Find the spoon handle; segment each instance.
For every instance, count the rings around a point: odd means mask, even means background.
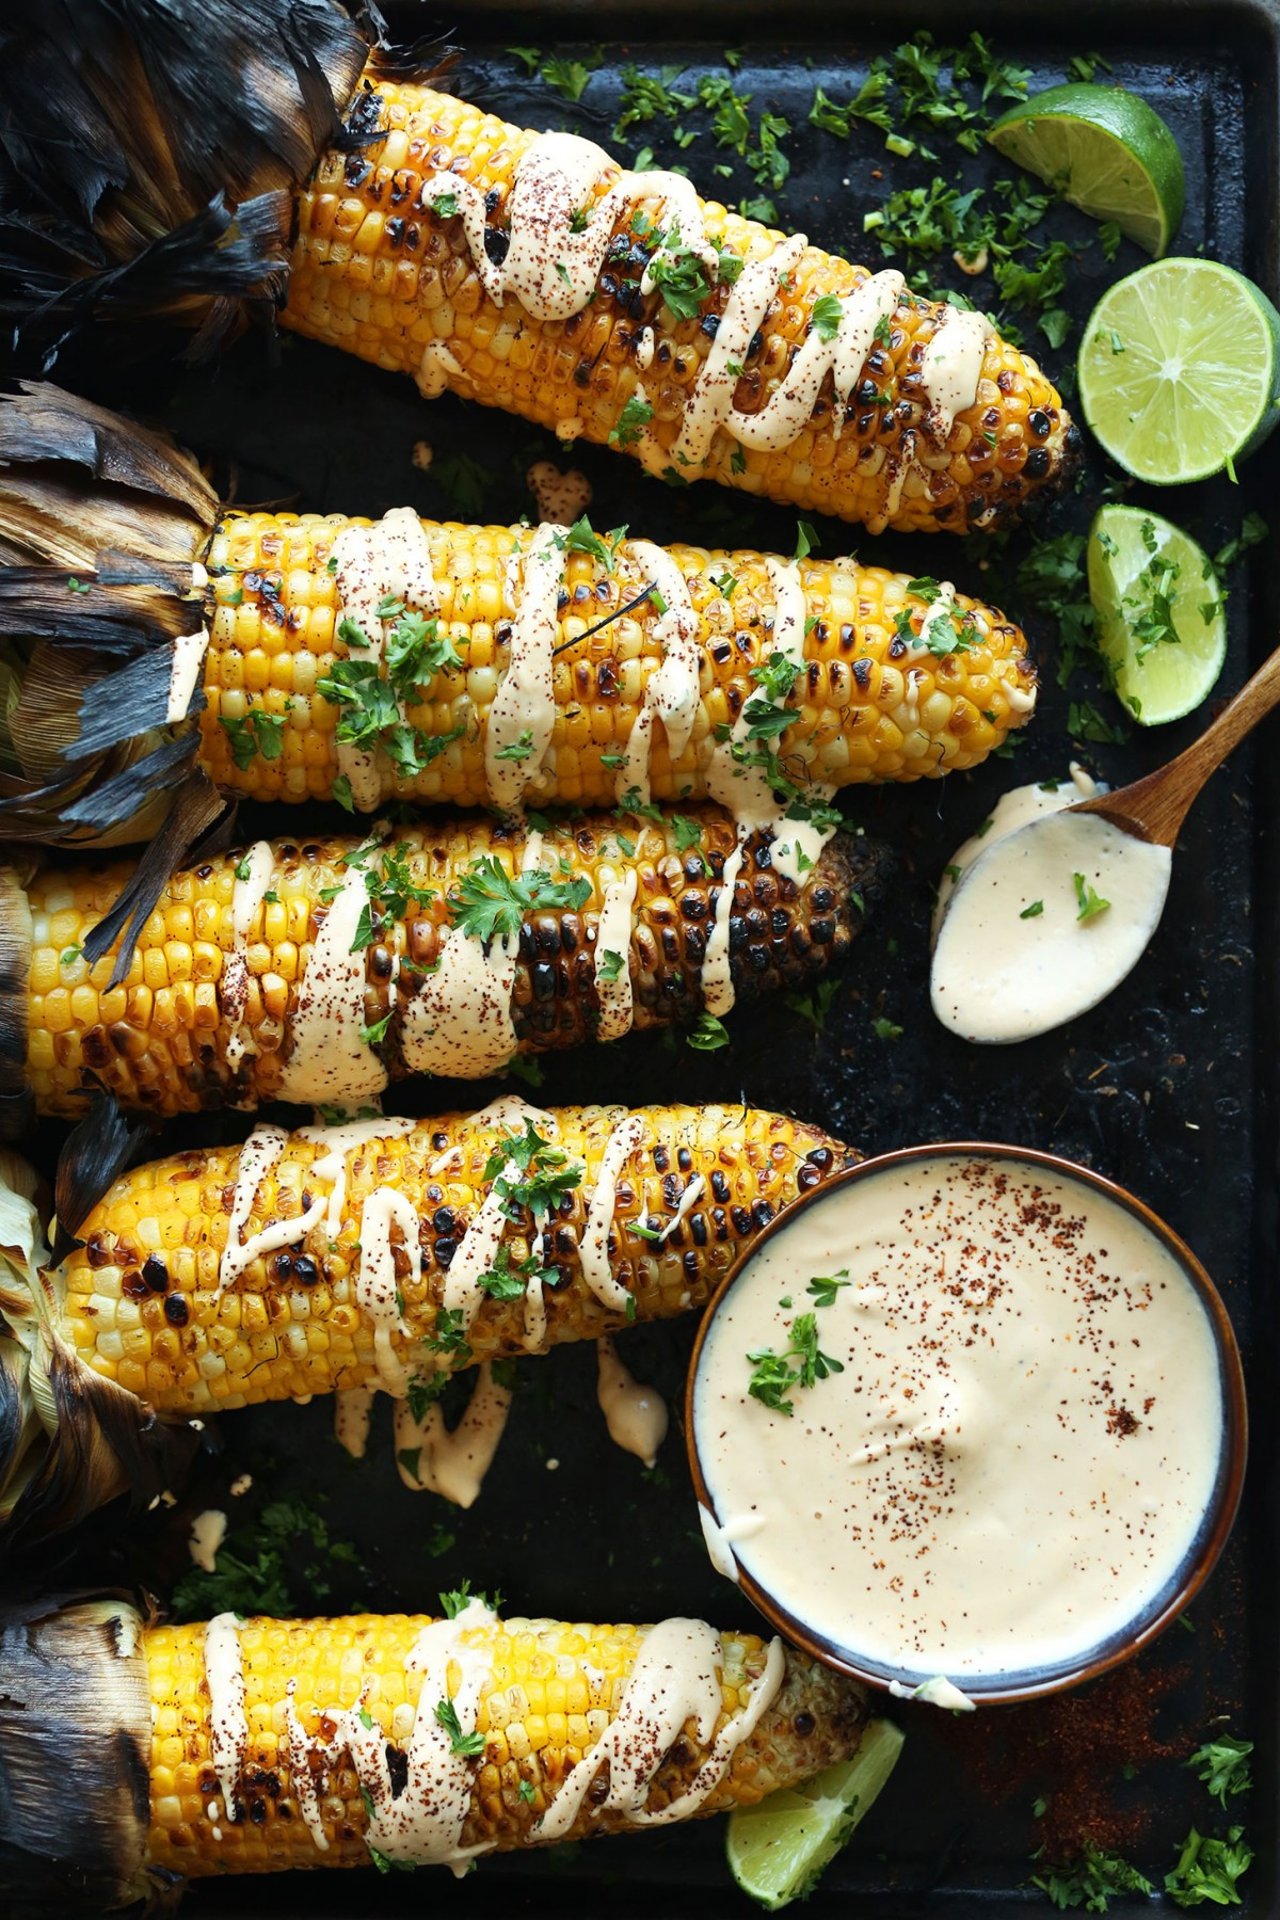
[[[1242,739],[1280,703],[1280,647],[1257,670],[1200,737],[1167,765],[1124,789],[1122,796],[1100,795],[1097,801],[1081,803],[1079,811],[1108,812],[1108,803],[1123,798],[1124,813],[1140,825],[1144,838],[1172,848],[1189,808],[1214,771]]]

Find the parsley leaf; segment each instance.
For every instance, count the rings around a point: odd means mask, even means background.
[[[1207,1786],[1209,1792],[1225,1809],[1228,1798],[1247,1792],[1252,1784],[1249,1757],[1254,1749],[1254,1743],[1240,1740],[1225,1734],[1199,1747],[1190,1757],[1186,1764],[1197,1771],[1197,1778]]]
[[[786,1004],[821,1033],[824,1029],[827,1016],[838,992],[840,983],[837,978],[828,978],[817,982],[809,993],[789,992],[785,997]]]
[[[1152,1884],[1135,1868],[1115,1854],[1105,1852],[1087,1840],[1080,1856],[1074,1861],[1033,1877],[1032,1884],[1046,1892],[1054,1906],[1061,1910],[1083,1906],[1090,1912],[1105,1913],[1111,1896],[1129,1892],[1151,1895],[1154,1891]]]
[[[509,876],[494,854],[481,856],[468,869],[449,898],[451,924],[466,934],[473,934],[486,943],[496,937],[516,938],[527,913],[552,909],[580,910],[591,893],[591,881],[584,876],[565,882],[554,881],[548,873],[540,869]]]
[[[451,1699],[446,1698],[439,1701],[435,1708],[435,1719],[449,1735],[452,1754],[468,1757],[477,1757],[485,1751],[485,1736],[478,1731],[463,1735],[455,1706]]]
[[[599,69],[603,61],[602,51],[598,48],[586,58],[578,59],[556,56],[550,56],[543,60],[538,70],[540,78],[551,88],[573,103],[580,100],[593,72]]]
[[[720,1019],[704,1011],[693,1027],[686,1035],[686,1044],[696,1051],[715,1051],[730,1044],[730,1035]]]
[[[1241,1904],[1237,1883],[1253,1862],[1253,1848],[1244,1840],[1241,1826],[1230,1827],[1226,1838],[1202,1836],[1193,1825],[1182,1845],[1177,1865],[1164,1877],[1164,1888],[1178,1906],[1185,1908],[1198,1907],[1207,1903],[1217,1906]]]
[[[815,302],[810,318],[811,327],[825,343],[835,339],[840,327],[844,311],[843,303],[837,295],[823,294]]]
[[[1079,909],[1078,914],[1078,921],[1082,923],[1088,922],[1110,908],[1111,903],[1099,895],[1083,874],[1074,873],[1072,877]]]
[[[606,948],[601,954],[597,977],[604,983],[616,982],[622,973],[623,957],[620,951]]]
[[[653,416],[653,406],[637,394],[632,394],[627,400],[617,421],[608,436],[609,442],[620,447],[627,447],[640,439]]]
[[[768,1348],[749,1352],[747,1356],[754,1368],[748,1387],[749,1394],[771,1409],[791,1417],[794,1413],[794,1402],[789,1396],[794,1388],[810,1388],[819,1381],[844,1370],[843,1363],[824,1353],[818,1345],[816,1312],[797,1315],[789,1325],[790,1343],[781,1355]]]

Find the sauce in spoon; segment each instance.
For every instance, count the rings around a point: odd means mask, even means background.
[[[1136,838],[1100,815],[1067,811],[1098,791],[1085,772],[1073,765],[1070,780],[1023,787],[1003,796],[988,824],[960,848],[946,872],[932,927],[931,1005],[942,1024],[972,1043],[1008,1044],[1039,1035],[1085,1012],[1112,992],[1135,966],[1158,926],[1171,879],[1172,849]]]

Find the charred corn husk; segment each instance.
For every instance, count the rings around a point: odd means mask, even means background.
[[[0,1421],[0,1512],[45,1529],[133,1484],[157,1443],[155,1414],[172,1421],[261,1402],[366,1388],[387,1390],[416,1414],[457,1370],[699,1308],[743,1246],[792,1200],[858,1157],[825,1132],[779,1115],[745,1107],[571,1108],[542,1113],[509,1099],[472,1117],[456,1113],[418,1122],[383,1119],[293,1133],[261,1128],[245,1146],[192,1151],[125,1172],[75,1226],[81,1243],[56,1270],[40,1275],[35,1257],[14,1257],[0,1288]]]
[[[173,876],[119,951],[108,943],[129,909],[130,866],[45,866],[23,884],[11,869],[0,887],[0,956],[5,984],[2,1091],[30,1089],[38,1112],[75,1115],[98,1085],[129,1106],[158,1114],[275,1100],[354,1107],[412,1072],[485,1078],[519,1052],[551,1050],[729,1008],[736,996],[803,982],[844,954],[879,887],[885,856],[871,841],[840,833],[796,884],[775,870],[767,837],[739,847],[732,818],[715,807],[669,816],[596,815],[522,832],[465,817],[353,839],[258,842]]]
[[[459,805],[611,804],[625,797],[737,802],[725,765],[743,750],[759,758],[781,806],[809,806],[848,784],[928,778],[976,766],[1031,716],[1036,680],[1022,632],[1000,612],[941,583],[856,564],[606,538],[583,528],[472,527],[426,522],[401,509],[376,522],[339,516],[220,512],[191,461],[160,440],[48,386],[0,403],[0,531],[16,561],[0,570],[0,667],[10,707],[0,746],[0,823],[10,836],[116,839],[147,829],[157,793],[181,783],[200,831],[209,824],[207,774],[224,793],[292,802],[341,796],[363,811],[392,798]],[[744,710],[752,701],[779,709],[757,740]],[[765,687],[775,653],[783,655],[784,678]]]
[[[628,175],[593,143],[524,131],[430,87],[367,74],[352,117],[379,136],[356,152],[330,150],[301,194],[284,324],[416,377],[428,394],[447,388],[573,436],[621,447],[678,484],[706,476],[753,493],[882,528],[966,531],[1006,522],[1071,463],[1077,436],[1056,390],[1031,358],[997,337],[981,318],[908,293],[900,275],[875,276],[808,244],[696,198],[680,175]],[[702,296],[678,317],[662,296],[662,260],[682,277],[701,271]],[[848,315],[824,341],[814,322],[816,303],[842,300]]]
[[[225,331],[238,306],[288,285],[285,324],[417,377],[426,393],[454,390],[542,423],[638,454],[650,470],[723,483],[882,527],[980,529],[1004,523],[1071,465],[1078,437],[1054,388],[1029,357],[991,334],[981,316],[903,293],[901,277],[873,276],[808,244],[700,201],[683,175],[626,175],[592,142],[516,129],[374,55],[352,98],[360,51],[337,5],[262,0],[249,54],[242,8],[159,0],[77,0],[77,26],[99,56],[68,71],[60,16],[24,22],[15,56],[0,62],[0,118],[36,130],[8,180],[0,148],[0,203],[18,214],[0,240],[0,307],[34,342],[53,344],[87,320],[130,321],[155,312],[203,323],[202,342]],[[193,108],[191,46],[198,42],[207,85]]]
[[[867,1712],[860,1688],[780,1643],[676,1618],[649,1628],[497,1617],[475,1598],[449,1619],[401,1616],[282,1622],[225,1615],[206,1625],[150,1625],[123,1603],[29,1609],[0,1626],[0,1787],[16,1815],[7,1851],[21,1891],[36,1898],[79,1882],[99,1906],[122,1904],[173,1878],[325,1866],[448,1864],[461,1873],[483,1853],[645,1827],[749,1805],[856,1752]],[[70,1815],[68,1780],[79,1790]]]

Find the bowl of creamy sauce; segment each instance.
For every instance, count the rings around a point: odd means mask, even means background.
[[[707,1545],[717,1569],[737,1581],[778,1628],[827,1663],[892,1692],[954,1707],[1024,1699],[1073,1685],[1131,1656],[1180,1613],[1211,1571],[1235,1518],[1248,1442],[1243,1380],[1232,1324],[1212,1281],[1184,1243],[1137,1199],[1090,1170],[1033,1150],[984,1143],[905,1148],[853,1168],[787,1209],[725,1278],[700,1329],[687,1389],[687,1440]]]

